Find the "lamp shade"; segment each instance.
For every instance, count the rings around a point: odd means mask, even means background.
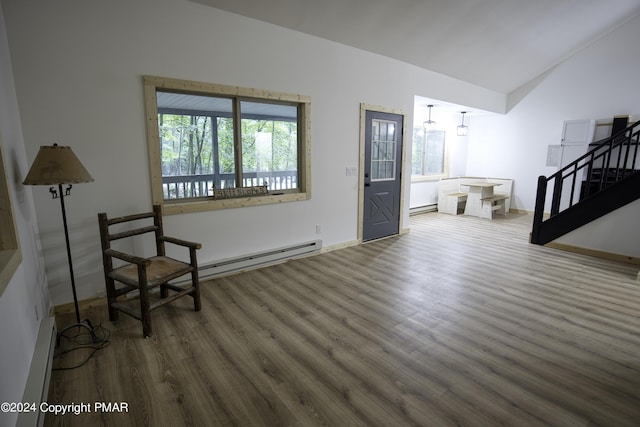
[[[425,132],[433,132],[435,129],[436,122],[432,120],[431,119],[431,110],[433,107],[433,105],[429,105],[427,106],[429,111],[428,116],[428,120],[424,122],[423,123],[423,127]]]
[[[461,113],[462,115],[462,119],[461,126],[460,124],[457,128],[457,135],[460,136],[466,136],[468,133],[468,126],[464,125],[464,117],[467,112],[466,111],[462,111]]]
[[[54,145],[52,146],[41,146],[25,179],[23,184],[28,185],[49,185],[62,184],[85,183],[94,181],[93,177],[88,172],[73,152],[70,147]]]

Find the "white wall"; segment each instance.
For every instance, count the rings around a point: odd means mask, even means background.
[[[468,175],[495,175],[514,178],[514,195],[511,207],[532,211],[535,205],[537,178],[541,175],[549,176],[558,169],[545,166],[548,145],[560,143],[563,121],[574,119],[595,119],[601,122],[610,120],[617,115],[631,115],[637,117],[640,112],[640,99],[637,88],[640,71],[640,16],[631,21],[556,67],[532,85],[508,96],[510,108],[507,114],[474,118],[473,125],[470,129],[467,170]],[[609,216],[601,220],[599,226],[609,230],[615,222],[627,231],[621,240],[610,233],[597,232],[591,225],[571,235],[570,244],[631,256],[640,256],[640,248],[637,244],[640,236],[636,221],[639,216],[640,205],[636,203],[624,208],[630,213]]]
[[[631,257],[640,258],[640,250],[638,242],[640,242],[640,230],[637,226],[640,210],[640,199],[604,217],[599,218],[589,224],[571,232],[554,241],[561,244]],[[628,226],[621,226],[621,224],[628,224]]]
[[[46,279],[44,275],[44,265],[37,243],[36,215],[31,190],[21,185],[21,181],[27,171],[28,167],[13,81],[2,8],[0,8],[0,87],[0,139],[2,143],[9,188],[12,198],[15,218],[23,260],[0,298],[0,402],[20,402],[22,397],[33,353],[41,319],[48,315],[50,305]],[[15,425],[17,414],[0,412],[0,425],[5,426]]]
[[[33,159],[39,146],[57,143],[70,146],[94,177],[96,182],[75,186],[67,206],[79,298],[89,298],[104,289],[96,215],[103,210],[114,216],[149,209],[151,204],[141,76],[146,74],[303,94],[312,97],[312,197],[311,201],[166,217],[167,233],[202,242],[201,263],[319,238],[329,247],[357,239],[357,177],[346,176],[345,167],[358,165],[360,102],[405,110],[408,124],[412,122],[413,96],[418,93],[492,111],[505,112],[506,96],[390,59],[183,0],[116,0],[107,2],[95,0],[31,0],[15,1],[3,0],[28,159]],[[35,201],[53,304],[71,301],[64,255],[59,205],[48,197],[47,188],[34,188]],[[401,226],[408,226],[409,183],[406,179],[405,213]],[[322,235],[315,235],[316,224],[321,225]]]

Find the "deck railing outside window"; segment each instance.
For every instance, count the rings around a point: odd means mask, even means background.
[[[225,173],[217,176],[213,174],[169,176],[163,176],[162,180],[164,199],[168,200],[190,198],[209,197],[213,197],[215,188],[219,189],[235,187],[235,175],[232,173]],[[245,172],[243,175],[242,187],[247,187],[267,184],[270,192],[286,190],[298,188],[297,183],[297,171],[291,171],[263,172]]]

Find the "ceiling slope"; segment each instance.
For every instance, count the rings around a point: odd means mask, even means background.
[[[358,0],[190,0],[206,5],[389,57],[502,93],[507,94],[530,81],[640,13],[640,0]]]

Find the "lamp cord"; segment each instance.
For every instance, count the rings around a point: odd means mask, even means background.
[[[78,368],[86,364],[91,357],[99,350],[103,349],[110,345],[110,338],[111,332],[100,324],[94,328],[89,321],[86,320],[80,323],[68,326],[59,333],[57,337],[57,343],[56,348],[59,349],[54,355],[54,359],[58,359],[63,356],[72,352],[84,349],[91,349],[92,351],[80,362],[71,366],[62,366],[51,368],[55,371],[71,370]],[[74,346],[63,350],[62,339],[69,340]],[[77,328],[75,334],[70,333],[75,328]],[[89,332],[82,332],[84,328]]]

